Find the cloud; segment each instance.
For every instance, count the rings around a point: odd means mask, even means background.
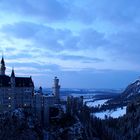
[[[107,45],[106,50],[107,51],[112,53],[112,59],[120,61],[121,60],[125,60],[129,62],[130,63],[136,64],[139,65],[138,62],[140,58],[139,54],[140,48],[140,34],[138,30],[138,27],[136,31],[129,31],[129,30],[124,32],[124,31],[114,34],[112,34],[112,35],[108,37],[110,43]]]
[[[129,70],[135,72],[140,70],[139,55],[140,48],[139,46],[140,42],[139,35],[140,19],[139,0],[129,1],[131,0],[85,0],[87,1],[73,0],[70,1],[66,0],[15,0],[1,0],[0,5],[0,51],[4,52],[6,61],[9,68],[10,67],[15,66],[19,74],[30,73],[30,72],[35,76],[42,75],[42,78],[56,74],[61,76],[63,72],[68,74],[67,79],[69,75],[74,78],[77,73],[80,73],[78,79],[88,77],[87,79],[91,78],[91,76],[96,77],[96,75],[90,74],[94,71],[101,73],[109,69],[108,73],[115,74],[109,70],[125,71]],[[81,77],[83,73],[85,76]],[[120,77],[125,73],[119,72],[123,74]]]
[[[43,45],[43,47],[46,42],[48,45],[48,47],[50,43],[51,44],[55,46],[57,45],[59,46],[62,44],[58,42],[61,40],[63,40],[67,38],[72,34],[70,30],[64,29],[56,29],[49,27],[48,26],[35,23],[31,22],[16,22],[18,23],[11,24],[7,24],[2,26],[0,30],[2,32],[8,35],[12,38],[13,37],[21,39],[25,39],[35,41],[35,43],[38,43]]]
[[[92,63],[93,62],[100,62],[104,61],[104,60],[97,58],[89,57],[85,56],[73,55],[61,55],[57,57],[64,60],[70,60],[79,61]]]
[[[48,21],[54,21],[66,19],[69,12],[66,3],[63,2],[63,3],[57,0],[39,0],[41,1],[36,0],[32,1],[28,0],[11,0],[9,1],[1,0],[0,7],[0,9],[4,11],[10,13],[8,12],[13,13],[17,15],[21,15],[30,17],[32,16],[36,18],[43,19],[43,20],[46,19]],[[11,6],[11,4],[13,5],[15,6]]]
[[[37,63],[31,63],[33,62],[26,63],[26,60],[23,64],[23,62],[21,63],[9,61],[8,59],[5,60],[6,64],[7,72],[10,74],[13,67],[15,69],[15,73],[19,74],[19,73],[32,75],[32,73],[41,74],[49,74],[53,72],[54,71],[56,71],[57,72],[62,70],[62,67],[60,65],[54,64],[49,64],[41,65]]]
[[[115,1],[109,0],[101,0],[103,1],[97,0],[87,0],[86,2],[84,1],[80,2],[82,1],[75,2],[73,7],[74,7],[71,13],[72,13],[71,17],[75,17],[75,19],[83,21],[83,23],[86,23],[90,24],[97,21],[97,20],[100,22],[107,22],[112,23],[118,26],[119,25],[121,25],[125,26],[130,23],[136,22],[137,19],[139,19],[139,7],[138,5],[140,4],[139,0],[132,1],[130,0],[113,0]],[[73,15],[75,16],[72,16]]]
[[[89,63],[93,64],[96,62],[98,63],[103,62],[102,60],[106,61],[104,54],[102,54],[100,49],[101,47],[104,51],[109,53],[108,58],[108,59],[113,60],[112,61],[116,59],[121,61],[120,64],[122,68],[122,64],[123,58],[126,62],[132,60],[130,59],[131,58],[127,59],[130,55],[131,56],[136,55],[132,58],[134,59],[137,55],[133,54],[138,52],[139,48],[138,44],[140,44],[139,39],[139,33],[136,31],[131,31],[115,33],[108,36],[105,34],[91,28],[87,28],[82,30],[75,35],[71,30],[67,29],[62,29],[50,27],[46,25],[42,24],[39,24],[31,22],[16,22],[18,23],[3,25],[1,28],[1,32],[2,32],[11,38],[21,39],[25,40],[29,40],[31,44],[27,45],[29,44],[24,45],[24,49],[18,49],[14,51],[19,55],[13,55],[18,58],[19,56],[19,62],[22,62],[26,60],[24,58],[22,61],[21,57],[29,57],[35,60],[29,60],[29,62],[33,62],[37,61],[36,56],[37,58],[40,52],[44,59],[54,59],[53,62],[54,63],[56,59],[61,59],[64,61],[70,60],[73,61],[77,61],[85,63]],[[86,52],[84,51],[88,50],[92,52],[89,57],[86,57],[89,55],[81,54],[76,54],[72,55],[73,51],[82,52]],[[42,64],[45,62],[41,60],[36,63]],[[62,52],[64,51],[68,51],[70,52],[66,55]],[[24,53],[22,53],[28,50],[28,54]],[[122,50],[124,55],[122,55],[121,56]],[[43,57],[47,54],[48,57]],[[98,49],[100,54],[98,56]],[[91,55],[94,55],[94,57],[92,56]],[[138,54],[137,57],[139,58]],[[131,47],[134,46],[136,47]]]
[[[138,53],[140,50],[140,45],[139,47],[140,41],[140,33],[138,31],[134,32],[126,31],[128,32],[122,32],[115,35],[111,38],[113,43],[116,45],[116,49],[118,45],[118,48],[119,46],[118,50],[121,50],[125,53]]]
[[[9,36],[21,39],[24,39],[31,40],[33,44],[34,44],[40,47],[45,47],[45,48],[58,51],[59,50],[74,50],[94,48],[99,47],[108,43],[108,42],[106,39],[104,34],[92,29],[92,28],[85,29],[81,31],[76,35],[70,30],[68,29],[58,29],[60,28],[55,29],[51,27],[49,27],[45,25],[38,24],[30,22],[20,22],[13,24],[3,25],[0,30],[0,31],[9,35]]]
[[[25,17],[29,19],[31,18],[38,20],[50,22],[59,22],[63,21],[64,22],[73,21],[85,24],[91,24],[97,22],[108,22],[116,25],[116,26],[120,25],[124,27],[126,24],[130,24],[139,20],[139,4],[140,4],[139,0],[132,1],[130,0],[114,0],[116,1],[108,0],[88,0],[84,1],[76,0],[78,1],[72,0],[73,1],[62,0],[64,1],[56,0],[39,0],[41,1],[35,0],[8,0],[10,1],[1,0],[0,4],[0,8],[2,12],[11,13],[20,16],[22,15],[25,19]],[[13,5],[15,6],[10,6]]]
[[[93,28],[88,28],[86,29],[81,31],[80,33],[80,37],[79,48],[83,47],[81,48],[85,49],[83,48],[87,49],[85,48],[89,49],[90,47],[90,49],[94,48],[93,49],[97,47],[105,46],[108,42],[106,39],[104,34],[92,29]]]
[[[17,23],[4,25],[2,26],[1,31],[6,33],[10,35],[11,36],[13,36],[17,38],[28,39],[35,35],[39,30],[41,30],[42,27],[43,29],[42,25],[32,23],[28,22],[19,22]]]
[[[17,55],[14,54],[11,58],[14,56],[17,60],[10,59],[9,62],[15,62],[18,60],[19,63],[37,63],[41,65],[50,63],[57,64],[64,70],[73,69],[77,70],[78,66],[80,70],[85,70],[86,67],[89,68],[97,67],[99,69],[109,68],[116,69],[123,69],[124,64],[130,71],[130,66],[135,69],[140,67],[136,64],[132,65],[133,63],[128,64],[130,61],[130,59],[126,59],[127,57],[132,56],[132,49],[135,50],[130,46],[135,45],[136,49],[139,40],[137,36],[140,36],[135,32],[129,31],[125,33],[121,32],[116,34],[111,34],[111,36],[106,36],[105,34],[91,28],[87,28],[82,30],[75,35],[71,30],[67,29],[52,28],[46,25],[29,22],[17,22],[19,23],[5,25],[1,27],[1,31],[12,39],[18,39],[22,42],[29,40],[30,44],[24,45],[24,49],[16,48]],[[120,55],[122,50],[124,55]],[[113,64],[115,59],[116,66]],[[70,66],[67,66],[71,63],[74,63]]]

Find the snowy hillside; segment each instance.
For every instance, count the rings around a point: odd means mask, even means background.
[[[140,93],[140,80],[139,79],[129,85],[127,86],[122,95],[122,97],[129,98],[132,96],[134,96]]]
[[[115,110],[108,110],[101,112],[99,112],[92,115],[94,115],[99,118],[101,119],[105,119],[105,116],[109,117],[116,118],[120,117],[126,114],[126,106],[122,108],[118,108]]]
[[[93,107],[100,106],[104,104],[109,100],[107,99],[103,99],[105,100],[100,100],[92,101],[90,100],[85,102],[88,107]]]

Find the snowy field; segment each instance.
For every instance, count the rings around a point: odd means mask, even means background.
[[[86,101],[86,105],[89,107],[94,107],[100,105],[100,106],[104,104],[108,101],[108,99],[104,99],[102,100],[98,100],[94,101],[88,100],[90,101]],[[92,98],[92,100],[93,100],[93,99]]]
[[[95,116],[101,119],[105,119],[105,115],[107,115],[107,117],[118,118],[126,114],[126,106],[124,107],[122,108],[124,109],[118,108],[114,111],[115,110],[110,110],[112,111],[108,110],[103,112],[99,112],[94,114]]]
[[[88,99],[90,99],[96,95],[95,93],[90,93],[82,94],[72,93],[70,94],[74,97],[78,97],[83,96],[83,98]]]
[[[83,101],[85,103],[89,102],[93,102],[93,98],[84,98]]]

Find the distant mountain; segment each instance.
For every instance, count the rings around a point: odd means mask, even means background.
[[[121,95],[123,99],[124,98],[132,98],[132,97],[140,95],[140,80],[139,79],[137,80],[126,87],[126,88]]]
[[[109,104],[112,104],[121,105],[119,104],[123,105],[121,104],[126,105],[130,102],[133,101],[140,100],[140,79],[137,79],[137,80],[127,86],[124,90],[124,91],[121,92],[121,94],[117,94],[119,95],[115,97],[108,101]]]

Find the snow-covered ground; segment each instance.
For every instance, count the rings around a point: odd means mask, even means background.
[[[111,117],[116,118],[120,117],[126,114],[126,106],[124,107],[122,108],[124,109],[118,108],[115,110],[110,110],[112,111],[108,110],[103,112],[99,112],[94,114],[95,116],[101,119],[105,119],[105,115],[107,115],[107,117]]]
[[[100,106],[104,104],[109,100],[107,99],[103,99],[105,100],[100,100],[92,101],[88,100],[90,101],[86,101],[86,105],[89,107],[94,107],[100,105]]]
[[[83,98],[88,99],[90,99],[96,95],[95,93],[91,93],[81,94],[75,93],[71,93],[71,96],[76,97],[84,96],[83,97]]]
[[[83,101],[83,103],[92,102],[93,102],[93,98],[84,98]]]
[[[63,110],[65,114],[66,112],[66,105],[61,105],[61,106]]]

